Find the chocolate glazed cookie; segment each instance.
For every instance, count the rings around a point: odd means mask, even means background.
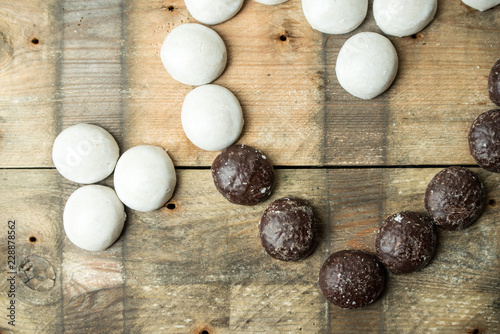
[[[490,72],[488,80],[488,88],[489,94],[491,101],[495,103],[496,105],[500,106],[500,59],[498,59],[493,66]]]
[[[259,232],[262,245],[267,253],[274,258],[285,261],[297,261],[305,258],[313,251],[317,244],[318,236],[317,218],[315,216],[312,208],[306,201],[296,198],[281,198],[270,204],[263,214],[259,224]]]
[[[217,190],[227,199],[232,203],[243,205],[254,205],[263,201],[269,197],[272,191],[275,177],[273,168],[271,164],[263,154],[258,150],[249,146],[243,145],[233,145],[223,150],[217,157],[212,164],[211,169],[212,176]]]
[[[491,172],[498,173],[500,172],[500,109],[496,109],[485,112],[479,115],[472,124],[469,131],[468,138],[470,152],[473,157],[480,167]]]
[[[342,308],[355,309],[370,304],[381,294],[385,286],[385,271],[383,266],[375,255],[364,251],[356,250],[344,250],[331,254],[322,266],[319,275],[319,285],[322,292],[327,299],[332,303]]]
[[[428,184],[425,194],[425,206],[428,213],[439,227],[446,230],[461,230],[466,228],[479,218],[482,212],[485,200],[485,189],[480,179],[474,173],[463,167],[449,167],[439,172]]]
[[[387,269],[396,274],[410,273],[424,268],[431,260],[435,252],[437,241],[437,236],[433,221],[428,217],[422,215],[415,212],[403,211],[389,216],[379,230],[376,239],[376,249],[377,255]]]

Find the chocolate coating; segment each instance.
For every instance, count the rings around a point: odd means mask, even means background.
[[[491,101],[495,103],[496,105],[500,106],[500,59],[498,59],[493,66],[490,72],[488,80],[488,88],[489,94]]]
[[[327,299],[332,303],[342,308],[355,309],[370,304],[381,294],[385,286],[385,271],[383,266],[375,255],[364,251],[356,250],[344,250],[331,254],[322,266],[319,275],[319,285],[322,292]]]
[[[476,161],[480,167],[491,172],[500,173],[500,109],[496,109],[485,112],[479,115],[473,122],[469,131],[468,137],[470,153]]]
[[[317,221],[312,208],[306,201],[296,198],[281,198],[270,204],[265,210],[259,223],[259,232],[262,245],[268,254],[277,259],[285,261],[296,261],[306,258],[313,251],[317,244],[318,234]]]
[[[217,157],[212,164],[211,170],[213,179],[217,190],[227,199],[232,203],[243,205],[254,205],[263,201],[269,197],[272,191],[275,177],[273,167],[264,155],[256,149],[245,145],[233,145],[223,150]]]
[[[472,172],[465,168],[459,167],[449,167],[439,172],[428,184],[425,195],[425,206],[428,213],[438,226],[446,230],[458,230],[465,229],[478,219],[482,212],[485,200],[485,189],[480,179]]]
[[[379,230],[376,239],[376,249],[377,255],[387,269],[396,274],[410,273],[424,268],[431,260],[435,252],[437,241],[437,236],[433,221],[430,218],[414,212],[404,211],[389,216]]]

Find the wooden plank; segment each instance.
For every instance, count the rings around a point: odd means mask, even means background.
[[[63,9],[64,35],[60,68],[60,88],[62,99],[58,115],[58,131],[76,123],[85,122],[102,126],[111,133],[121,145],[123,138],[123,105],[122,32],[123,2],[118,0],[90,1],[67,1],[62,2]],[[118,241],[111,251],[95,253],[82,251],[66,239],[62,246],[64,325],[64,331],[73,333],[92,332],[122,333],[124,329],[123,302],[123,286],[124,276],[122,260],[122,250]],[[64,202],[77,187],[74,183],[61,180],[61,186]]]
[[[61,36],[61,24],[59,8],[56,1],[23,0],[17,1],[1,0],[0,5],[0,148],[2,158],[0,162],[0,167],[43,167],[52,165],[51,156],[52,143],[56,133],[55,111],[57,103],[57,76],[58,48]]]
[[[123,2],[119,0],[85,1],[66,0],[62,2],[63,11],[62,20],[64,25],[59,78],[59,88],[62,100],[57,117],[58,131],[80,122],[92,123],[103,127],[107,130],[121,143],[123,136],[122,125],[123,97],[123,79],[124,72],[122,68],[122,28]]]
[[[61,244],[65,238],[61,223],[62,205],[57,175],[51,171],[12,171],[0,170],[0,217],[1,221],[0,248],[2,262],[0,278],[0,289],[1,293],[0,304],[2,311],[0,323],[0,333],[25,333],[39,331],[45,333],[61,333],[63,324],[62,320],[63,306],[62,300],[61,257]],[[15,222],[15,268],[10,268],[8,261],[8,224],[9,220]],[[14,301],[16,319],[7,319],[7,309],[10,305],[10,300]],[[13,288],[8,280],[14,275]],[[14,326],[7,324],[10,320],[15,320]],[[12,291],[13,295],[9,296],[8,291]]]
[[[317,287],[317,274],[322,263],[331,252],[346,248],[358,248],[373,251],[376,230],[385,217],[399,210],[423,211],[423,193],[428,182],[440,169],[325,169],[277,170],[277,187],[271,199],[260,205],[249,207],[231,205],[214,189],[209,170],[178,170],[179,183],[170,205],[151,213],[128,212],[128,218],[122,238],[106,252],[92,253],[75,248],[63,234],[61,216],[66,199],[76,186],[61,179],[54,170],[1,170],[0,205],[3,221],[15,218],[18,222],[19,254],[43,257],[53,266],[55,274],[54,287],[46,291],[35,291],[19,283],[19,329],[41,328],[47,332],[100,332],[112,330],[130,332],[163,331],[177,333],[208,331],[214,333],[263,332],[273,330],[313,333],[387,333],[470,332],[476,329],[487,333],[499,331],[498,280],[500,233],[496,227],[498,219],[499,175],[477,170],[488,190],[488,205],[480,220],[464,232],[439,232],[439,247],[436,257],[424,271],[407,275],[389,275],[387,290],[381,299],[368,307],[356,310],[342,310],[327,303]],[[306,260],[295,263],[277,261],[266,254],[259,243],[257,223],[262,212],[270,201],[286,195],[304,198],[312,204],[321,221],[322,236],[318,249]],[[6,233],[0,234],[0,251],[6,253]],[[6,271],[1,271],[0,291],[6,291]],[[29,236],[37,237],[35,244],[29,242]],[[2,297],[0,307],[7,305]]]
[[[466,133],[475,115],[494,107],[487,97],[486,79],[490,67],[500,53],[499,35],[500,8],[478,13],[458,1],[441,1],[436,19],[416,37],[390,38],[396,47],[400,58],[400,71],[394,84],[387,93],[371,101],[362,101],[347,94],[338,84],[334,72],[337,53],[347,38],[361,31],[379,31],[370,10],[364,23],[353,33],[338,36],[321,34],[311,29],[302,14],[300,0],[291,0],[279,6],[267,6],[248,0],[239,14],[231,20],[213,27],[226,41],[230,58],[227,69],[216,82],[231,89],[242,102],[246,123],[240,142],[256,146],[267,152],[278,165],[354,165],[433,165],[474,163],[467,151]],[[0,110],[2,119],[2,152],[9,152],[0,164],[4,167],[51,167],[50,150],[54,136],[65,127],[78,122],[88,122],[103,126],[117,138],[123,149],[142,143],[156,144],[169,149],[177,166],[208,166],[215,154],[197,149],[185,137],[180,122],[180,113],[183,97],[193,88],[175,82],[164,69],[159,58],[159,49],[164,38],[173,27],[186,22],[195,22],[181,1],[68,1],[33,3],[25,6],[10,3],[3,6],[1,70]],[[30,42],[34,35],[39,41],[38,45]]]

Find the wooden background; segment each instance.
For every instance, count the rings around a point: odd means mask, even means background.
[[[334,68],[338,51],[346,39],[362,30],[379,32],[370,9],[363,25],[347,35],[325,35],[313,30],[303,17],[300,0],[269,6],[246,0],[240,13],[231,20],[213,27],[226,42],[229,59],[226,71],[214,82],[230,89],[241,100],[246,124],[239,142],[260,148],[275,164],[277,177],[276,189],[268,202],[252,207],[233,206],[216,192],[208,168],[217,153],[199,150],[186,139],[179,120],[183,97],[193,88],[174,81],[163,68],[158,54],[165,35],[181,23],[194,22],[181,0],[0,0],[0,264],[0,333],[196,333],[500,333],[500,240],[499,221],[500,175],[478,170],[468,152],[467,133],[472,120],[481,113],[495,107],[487,96],[487,76],[492,65],[500,56],[500,6],[485,12],[474,11],[457,0],[440,0],[436,19],[418,35],[402,38],[389,37],[398,51],[400,68],[395,82],[387,92],[371,101],[359,100],[343,91],[336,80]],[[80,121],[102,126],[113,134],[123,151],[137,144],[154,144],[167,149],[178,171],[178,186],[168,206],[149,214],[130,211],[122,237],[107,251],[92,253],[77,248],[66,239],[61,222],[65,201],[78,185],[63,179],[54,168],[50,156],[53,140],[60,131]],[[320,266],[330,253],[346,248],[373,250],[376,230],[386,216],[401,210],[424,211],[423,196],[427,183],[441,168],[451,165],[471,167],[487,185],[488,203],[482,217],[469,229],[459,232],[439,231],[439,247],[435,259],[422,272],[389,277],[385,294],[371,306],[356,310],[343,310],[327,303],[316,284]],[[312,256],[301,262],[286,263],[269,258],[259,244],[257,223],[262,212],[273,199],[293,195],[309,200],[321,220],[321,243]],[[17,240],[16,328],[7,325],[7,220],[16,220]],[[101,183],[112,186],[112,177]]]

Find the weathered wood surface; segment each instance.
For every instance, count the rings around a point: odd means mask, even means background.
[[[311,29],[302,15],[300,0],[293,0],[278,6],[267,6],[248,0],[234,19],[213,27],[225,40],[229,54],[228,68],[216,82],[232,90],[242,103],[246,122],[240,142],[259,147],[279,166],[276,192],[266,203],[253,207],[233,206],[216,193],[207,168],[217,153],[200,151],[186,139],[179,120],[183,97],[193,88],[174,81],[163,68],[158,54],[162,41],[173,27],[193,21],[182,0],[0,0],[0,217],[3,227],[0,233],[0,309],[7,310],[7,220],[16,220],[18,265],[15,333],[138,333],[272,333],[500,333],[500,235],[497,226],[500,176],[475,169],[487,185],[489,205],[479,221],[464,232],[441,232],[438,254],[428,268],[416,274],[390,277],[386,292],[378,302],[360,310],[344,311],[328,304],[315,284],[320,265],[331,252],[346,248],[374,249],[375,232],[385,216],[400,210],[423,211],[423,194],[426,184],[438,170],[432,166],[474,164],[468,152],[466,134],[474,117],[494,107],[487,97],[486,82],[490,67],[500,55],[500,7],[480,13],[455,0],[440,0],[436,20],[419,34],[404,38],[390,37],[398,52],[401,66],[395,82],[388,92],[369,102],[355,99],[340,88],[334,74],[336,57],[343,42],[358,31],[379,31],[371,12],[358,30],[342,36],[324,35]],[[178,185],[170,206],[148,214],[129,211],[125,230],[118,242],[105,252],[91,253],[78,249],[65,237],[62,225],[64,202],[78,186],[60,177],[52,167],[51,148],[54,137],[63,129],[80,121],[101,125],[113,134],[123,150],[144,142],[167,148],[176,165],[194,169],[178,168]],[[322,239],[319,247],[309,259],[298,263],[284,263],[268,258],[260,245],[256,229],[261,212],[271,200],[287,195],[299,196],[311,202],[322,222]],[[0,315],[0,333],[12,331],[5,316]],[[110,177],[104,184],[113,185]]]
[[[20,282],[17,286],[17,330],[22,333],[37,330],[44,333],[129,332],[201,333],[204,329],[211,333],[285,332],[324,333],[472,333],[476,328],[481,333],[498,333],[500,329],[499,280],[500,258],[500,233],[498,226],[499,175],[476,170],[487,186],[489,203],[482,217],[470,228],[461,232],[440,232],[437,256],[422,272],[400,276],[390,275],[386,291],[381,299],[369,306],[358,310],[342,310],[327,303],[317,287],[317,275],[321,264],[331,252],[347,248],[359,248],[373,251],[376,230],[386,216],[400,210],[423,211],[423,194],[426,184],[439,169],[337,169],[277,170],[277,189],[266,203],[252,207],[233,206],[217,193],[208,170],[178,170],[179,183],[172,201],[176,208],[163,208],[153,213],[141,213],[130,211],[123,235],[108,251],[93,253],[80,250],[65,238],[62,229],[62,214],[64,203],[76,186],[64,180],[53,170],[1,170],[0,210],[4,227],[6,219],[15,219],[17,226],[17,251],[19,259],[42,257],[53,266],[56,277],[50,289],[38,291]],[[310,201],[321,220],[322,237],[318,249],[306,260],[296,263],[285,263],[268,257],[260,245],[257,223],[263,210],[271,200],[290,195],[305,198]],[[1,253],[6,254],[5,233],[0,234]],[[7,289],[6,279],[1,279],[0,286],[2,293]],[[6,298],[2,296],[0,307],[5,310]],[[2,316],[0,328],[8,329]]]
[[[293,0],[278,6],[266,6],[247,0],[239,14],[231,20],[213,27],[225,40],[229,54],[228,68],[216,82],[231,89],[242,102],[246,122],[240,142],[260,147],[279,165],[420,165],[473,164],[467,149],[466,134],[473,119],[482,112],[494,107],[487,96],[486,83],[489,70],[500,54],[500,7],[479,13],[458,1],[442,0],[435,20],[417,36],[401,38],[390,37],[398,52],[401,66],[395,82],[388,92],[371,101],[362,101],[347,94],[338,84],[334,72],[336,57],[343,42],[355,33],[363,31],[379,31],[370,10],[364,23],[353,33],[338,36],[321,34],[310,28],[302,14],[300,0]],[[188,13],[182,1],[63,0],[15,2],[4,0],[0,12],[0,30],[2,34],[0,61],[0,89],[1,145],[3,154],[0,163],[2,167],[51,167],[50,150],[53,139],[59,131],[72,124],[84,121],[104,126],[117,138],[124,150],[136,144],[150,143],[168,148],[177,166],[207,166],[215,154],[198,149],[186,139],[180,123],[180,112],[183,98],[193,88],[174,81],[163,68],[159,55],[160,46],[169,31],[180,24],[195,21]]]

